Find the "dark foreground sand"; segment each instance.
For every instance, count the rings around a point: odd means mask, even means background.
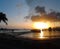
[[[19,37],[21,38],[15,38],[17,37],[7,34],[6,34],[2,33],[4,34],[0,33],[0,49],[60,49],[60,39],[56,39],[46,40],[37,40],[25,38]],[[7,37],[8,37],[8,38],[7,39]]]

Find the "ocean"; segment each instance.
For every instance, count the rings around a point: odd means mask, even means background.
[[[18,35],[18,38],[21,37],[34,39],[49,39],[60,38],[60,31],[49,31],[51,32],[47,31],[42,31],[40,32],[32,32],[21,35]]]

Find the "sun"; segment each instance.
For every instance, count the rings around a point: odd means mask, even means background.
[[[49,28],[49,25],[47,23],[41,22],[34,22],[33,25],[34,28],[38,29],[42,29]]]

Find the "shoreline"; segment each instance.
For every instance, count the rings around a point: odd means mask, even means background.
[[[11,35],[6,35],[4,36],[4,34],[2,34],[2,36],[0,36],[0,47],[2,49],[2,48],[5,49],[6,48],[6,49],[40,49],[41,48],[41,49],[60,49],[60,38],[57,38],[57,39],[50,39],[50,40],[34,40],[35,39],[23,38],[24,37],[17,38]],[[3,38],[3,35],[4,37],[7,36],[7,37],[12,37],[8,39],[8,38]],[[1,34],[0,34],[1,35]]]

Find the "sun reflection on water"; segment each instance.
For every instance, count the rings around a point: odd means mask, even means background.
[[[49,37],[46,37],[44,36],[48,34],[45,34],[42,30],[41,28],[41,31],[39,34],[39,38],[42,39],[49,39]]]
[[[40,38],[44,38],[44,34],[42,30],[41,29]]]

